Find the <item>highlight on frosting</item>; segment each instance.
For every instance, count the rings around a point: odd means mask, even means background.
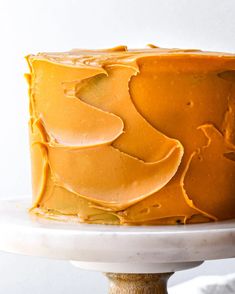
[[[150,44],[149,48],[140,50],[129,50],[125,45],[103,50],[74,50],[63,53],[43,53],[27,56],[30,72],[26,75],[29,85],[30,107],[30,118],[29,122],[32,168],[33,202],[31,212],[50,218],[82,221],[92,223],[142,225],[193,223],[235,218],[235,55],[222,53],[204,52],[197,50],[162,49]]]

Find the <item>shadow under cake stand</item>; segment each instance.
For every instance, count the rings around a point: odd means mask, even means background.
[[[72,264],[81,268],[105,272],[110,281],[109,293],[162,294],[167,293],[167,281],[171,274],[177,271],[198,266],[205,260],[228,258],[235,257],[235,220],[204,224],[169,226],[119,226],[66,223],[48,220],[28,214],[27,209],[30,205],[30,199],[16,199],[8,201],[0,201],[0,250],[7,252],[58,259],[71,260]]]

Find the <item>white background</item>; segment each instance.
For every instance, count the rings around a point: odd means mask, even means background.
[[[211,50],[235,52],[235,0],[229,0],[88,0],[82,1],[76,0],[58,0],[54,1],[32,0],[0,0],[0,198],[30,194],[30,165],[28,147],[27,121],[28,117],[28,103],[26,83],[23,78],[23,74],[27,69],[24,58],[26,54],[42,51],[61,51],[76,48],[93,48],[111,47],[115,45],[126,44],[131,47],[144,47],[148,42],[164,47],[197,48]],[[104,293],[107,286],[105,280],[100,273],[88,272],[76,269],[66,262],[0,253],[0,285],[1,293],[14,294],[64,293],[77,294]],[[193,270],[178,273],[171,280],[171,285],[200,274],[221,274],[235,272],[235,260],[208,262],[202,266]]]

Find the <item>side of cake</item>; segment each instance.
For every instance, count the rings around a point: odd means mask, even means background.
[[[139,50],[128,50],[124,45],[112,49],[96,51],[78,50],[62,53],[43,53],[26,57],[31,73],[26,75],[29,83],[30,109],[30,133],[32,168],[33,198],[32,212],[46,217],[95,223],[128,225],[194,223],[235,218],[235,55],[188,50],[154,48]]]

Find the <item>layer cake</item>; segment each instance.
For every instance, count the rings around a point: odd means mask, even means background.
[[[214,221],[235,218],[235,55],[226,53],[204,52],[197,50],[163,49],[151,45],[149,49],[129,50],[124,45],[106,50],[74,50],[62,53],[43,53],[27,56],[30,74],[26,74],[29,85],[30,107],[30,119],[29,123],[32,167],[33,202],[31,212],[48,218],[93,223],[131,225],[185,224]]]

